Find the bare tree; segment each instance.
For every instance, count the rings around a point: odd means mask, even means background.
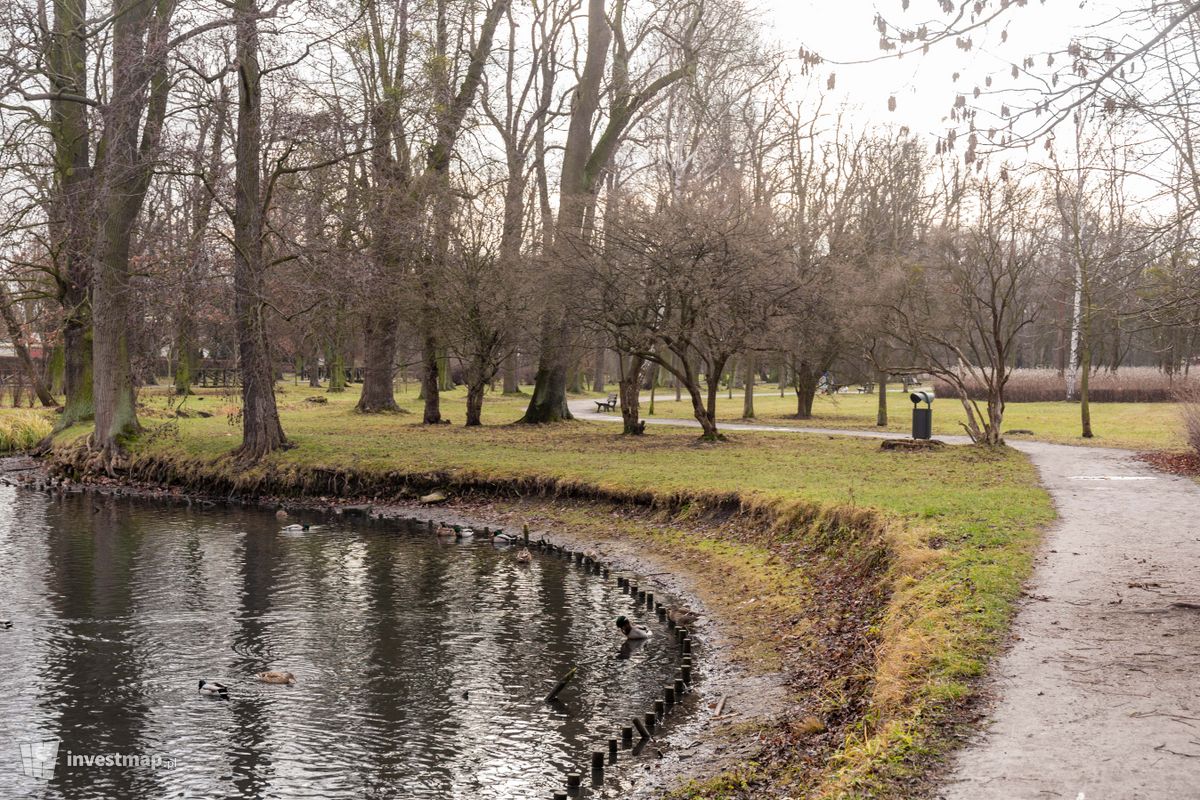
[[[898,323],[897,336],[936,375],[955,387],[966,412],[965,430],[977,444],[1001,445],[1006,385],[1011,375],[1020,335],[1036,320],[1044,299],[1037,290],[1047,246],[1047,227],[1033,192],[1013,179],[980,177],[963,188],[966,220],[954,225],[954,218],[931,235],[927,247],[928,264],[914,264],[884,296],[897,298],[887,305]],[[985,407],[972,398],[976,384],[984,389]]]

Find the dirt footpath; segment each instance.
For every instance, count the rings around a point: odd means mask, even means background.
[[[941,796],[947,800],[1018,800],[1062,797],[1071,800],[1200,797],[1200,528],[1200,484],[1154,471],[1125,451],[1021,442],[1017,447],[1031,456],[1058,508],[1060,520],[1048,533],[1014,625],[1012,646],[996,663],[989,683],[994,702],[982,732],[958,754]]]

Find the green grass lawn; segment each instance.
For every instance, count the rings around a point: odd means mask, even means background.
[[[285,433],[296,446],[247,471],[223,459],[241,439],[235,395],[211,390],[182,402],[186,418],[175,415],[180,404],[161,391],[142,391],[140,417],[146,433],[130,444],[133,458],[167,459],[227,473],[288,472],[318,467],[384,473],[444,473],[449,478],[521,479],[544,477],[621,493],[645,492],[680,497],[736,493],[747,507],[769,511],[781,520],[803,508],[812,526],[839,519],[882,518],[894,559],[888,575],[891,599],[876,634],[880,640],[871,709],[830,759],[821,789],[805,796],[898,796],[890,790],[930,763],[927,754],[943,750],[948,740],[936,724],[967,695],[1001,642],[1014,601],[1029,570],[1041,527],[1054,515],[1030,462],[1014,450],[959,447],[924,453],[883,452],[873,440],[810,434],[733,432],[723,444],[699,443],[695,430],[652,426],[644,437],[623,437],[616,425],[578,421],[549,426],[510,425],[523,411],[528,398],[488,396],[482,428],[461,427],[463,392],[447,392],[442,409],[458,425],[422,426],[419,413],[363,415],[353,411],[358,387],[336,395],[288,383],[280,385],[279,404]],[[728,573],[699,575],[730,614],[745,600],[744,587],[760,582],[764,596],[776,591],[779,609],[795,606],[784,594],[806,584],[807,563],[780,556],[813,532],[762,523],[752,539],[724,539],[720,526],[691,540],[678,535],[671,546],[693,568],[702,571],[716,552]],[[662,537],[662,526],[654,522],[640,535],[603,513],[589,523],[597,535]],[[410,413],[420,410],[413,387],[397,397]],[[88,431],[80,425],[59,437],[65,447]],[[750,630],[766,626],[763,638],[769,641],[773,631],[764,620],[750,620]],[[735,562],[747,578],[728,581]],[[710,787],[697,789],[696,796],[719,797]],[[855,397],[831,407],[845,414]],[[777,578],[780,568],[795,578]],[[821,424],[848,424],[823,418]]]
[[[484,427],[470,430],[459,424],[431,427],[420,425],[420,403],[414,393],[396,395],[400,404],[414,413],[365,416],[354,411],[358,387],[336,394],[286,384],[278,398],[285,434],[298,446],[273,457],[277,463],[309,463],[362,469],[422,471],[445,467],[501,477],[535,474],[567,477],[604,487],[633,488],[651,487],[666,492],[694,489],[877,507],[928,518],[969,513],[994,488],[1005,495],[1015,475],[1030,476],[1023,459],[1013,454],[954,449],[913,460],[881,453],[876,442],[814,435],[731,433],[729,442],[721,446],[700,445],[693,429],[652,428],[645,437],[622,437],[614,424],[573,422],[556,427],[509,425],[522,414],[528,398],[491,396],[484,405]],[[241,429],[230,421],[237,408],[233,398],[216,394],[189,398],[183,405],[184,411],[208,411],[213,417],[173,419],[164,396],[143,394],[142,422],[149,430],[165,423],[179,426],[180,438],[152,437],[155,451],[214,458],[236,447]],[[444,393],[443,413],[455,420],[454,406],[465,401],[462,391]],[[995,512],[1003,515],[1006,502],[988,502]],[[327,404],[308,403],[310,396],[328,397]]]
[[[1093,439],[1080,437],[1080,406],[1075,402],[1008,403],[1004,420],[1004,430],[1031,430],[1033,435],[1018,434],[1009,436],[1014,440],[1031,439],[1060,443],[1115,447],[1142,450],[1175,450],[1187,449],[1178,403],[1091,403]],[[875,430],[877,396],[859,394],[819,395],[814,403],[813,416],[810,420],[796,420],[797,401],[792,391],[782,398],[775,392],[755,395],[756,421],[768,424]],[[933,403],[934,435],[964,434],[961,424],[967,420],[961,402],[952,398],[940,398]],[[889,431],[906,432],[911,430],[911,405],[906,392],[889,392]],[[692,418],[690,400],[675,403],[673,390],[658,390],[654,416]],[[743,396],[737,391],[730,399],[724,391],[718,398],[718,421],[742,422]]]

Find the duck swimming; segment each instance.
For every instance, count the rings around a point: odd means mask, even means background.
[[[265,672],[257,673],[256,676],[262,682],[273,684],[292,684],[297,683],[293,673],[284,671],[267,671]]]
[[[452,527],[442,524],[436,529],[436,535],[440,538],[450,538],[456,536],[456,532]]]
[[[624,616],[619,616],[616,621],[616,625],[625,635],[627,639],[646,639],[650,637],[651,633],[649,629],[642,625],[632,623]]]
[[[532,554],[528,548],[521,548],[523,549],[516,554],[516,561],[521,564],[529,564],[532,560]]]
[[[287,531],[310,531],[310,524],[288,524],[290,525],[284,526],[282,530]]]
[[[218,682],[212,681],[208,681],[201,679],[198,683],[198,692],[203,695],[223,699],[229,699],[228,687]]]

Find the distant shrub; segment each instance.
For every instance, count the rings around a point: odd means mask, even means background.
[[[1104,371],[1093,373],[1089,382],[1089,398],[1091,402],[1105,403],[1114,402],[1149,403],[1170,402],[1177,399],[1179,391],[1200,388],[1200,382],[1195,378],[1171,377],[1154,367],[1122,368],[1115,373]],[[1019,369],[1014,372],[1005,389],[1005,402],[1036,402],[1059,401],[1066,399],[1066,378],[1053,369]],[[948,397],[957,397],[957,392],[952,385],[940,379],[934,379],[933,384],[936,394]],[[971,399],[985,399],[982,385],[970,386]]]
[[[0,452],[10,452],[30,449],[51,433],[53,424],[42,415],[34,412],[20,412],[0,415]]]

